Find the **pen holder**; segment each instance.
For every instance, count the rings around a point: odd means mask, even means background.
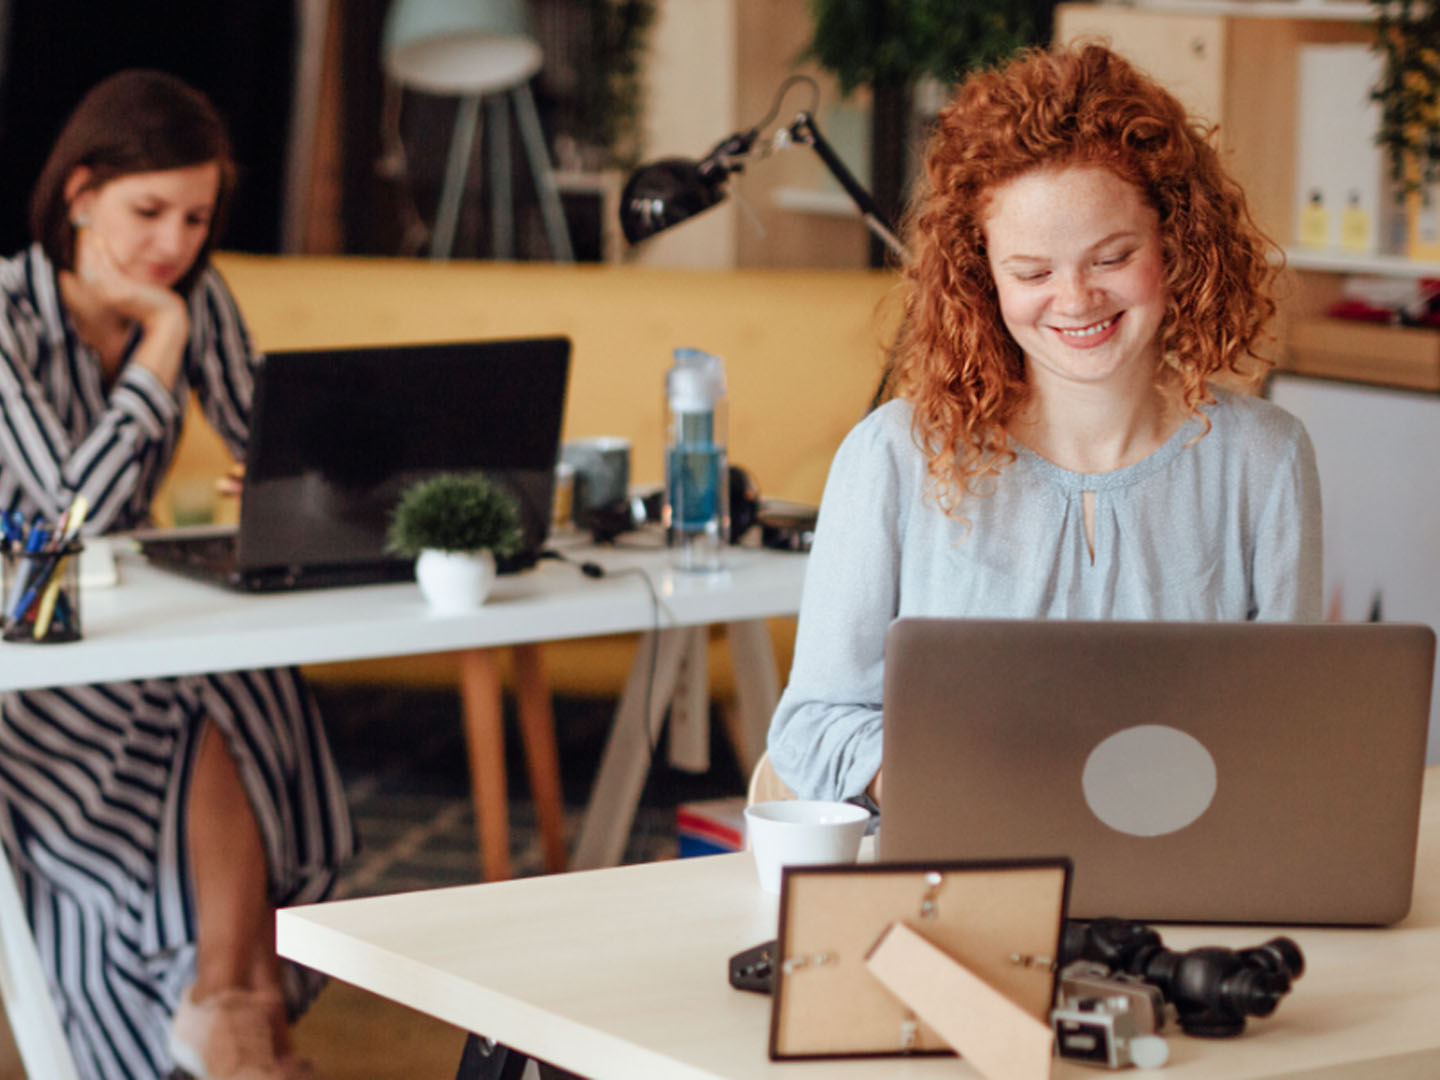
[[[17,642],[58,643],[79,640],[81,635],[79,572],[79,557],[84,545],[74,540],[64,548],[56,551],[27,554],[6,551],[0,561],[0,595],[4,601],[2,639]]]

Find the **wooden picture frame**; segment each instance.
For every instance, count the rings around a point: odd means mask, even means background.
[[[1048,1027],[1055,986],[1055,966],[1067,907],[1072,867],[1067,858],[789,867],[782,878],[769,1049],[771,1060],[783,1060],[953,1053],[952,1047],[869,970],[866,959],[892,926],[902,923]]]

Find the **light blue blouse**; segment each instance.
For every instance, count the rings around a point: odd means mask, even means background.
[[[1204,407],[1213,428],[1192,417],[1156,452],[1134,465],[1105,474],[1072,473],[1017,445],[1018,460],[1002,470],[991,494],[964,498],[959,519],[945,516],[927,495],[926,459],[912,436],[910,403],[892,400],[857,425],[844,440],[831,466],[807,571],[792,671],[769,730],[769,752],[777,773],[803,798],[843,799],[861,794],[881,764],[882,651],[887,627],[899,616],[1194,620],[1317,620],[1321,610],[1321,507],[1313,449],[1300,421],[1266,400],[1216,390],[1217,404]],[[1095,491],[1094,561],[1085,540],[1081,497]]]

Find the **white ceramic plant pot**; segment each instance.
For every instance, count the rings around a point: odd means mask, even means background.
[[[496,579],[496,564],[493,552],[487,550],[476,552],[456,552],[428,549],[421,552],[416,562],[416,578],[422,592],[432,609],[440,613],[455,613],[473,610],[484,603]]]

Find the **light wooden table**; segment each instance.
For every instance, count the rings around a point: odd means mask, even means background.
[[[776,935],[777,899],[759,891],[748,853],[673,861],[288,909],[277,915],[280,954],[390,999],[588,1077],[671,1080],[767,1077],[901,1078],[977,1075],[967,1064],[948,1058],[773,1063],[766,1058],[770,999],[728,987],[727,957]],[[1173,1078],[1313,1077],[1336,1080],[1440,1076],[1440,772],[1440,766],[1428,769],[1421,824],[1414,905],[1408,919],[1390,929],[1287,929],[1304,951],[1307,969],[1272,1017],[1253,1021],[1239,1039],[1206,1041],[1169,1033],[1171,1061],[1158,1075]],[[1278,932],[1276,927],[1161,927],[1169,948],[1256,945]],[[1095,1070],[1057,1061],[1054,1076],[1094,1078]]]

